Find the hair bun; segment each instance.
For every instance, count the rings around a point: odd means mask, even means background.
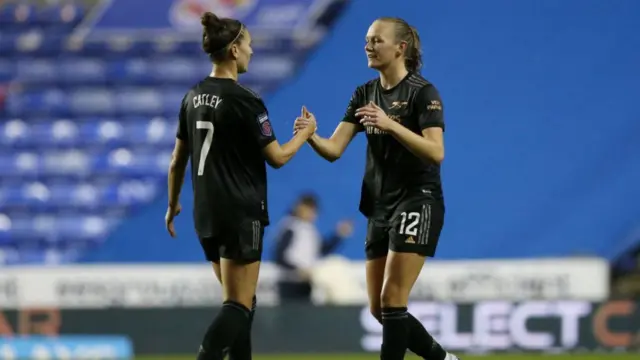
[[[206,12],[202,15],[201,19],[201,23],[205,28],[209,28],[211,30],[215,32],[220,30],[224,27],[224,23],[223,22],[218,16],[211,12]]]
[[[202,32],[202,47],[206,54],[212,55],[222,50],[232,42],[240,38],[240,33],[242,29],[242,23],[237,20],[226,18],[220,18],[212,12],[206,12],[201,16]]]

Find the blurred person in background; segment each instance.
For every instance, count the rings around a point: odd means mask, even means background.
[[[274,259],[280,270],[280,277],[278,283],[278,291],[281,302],[288,302],[311,303],[313,288],[313,269],[320,259],[330,254],[336,250],[345,238],[349,237],[353,232],[353,223],[348,220],[340,221],[337,225],[334,233],[323,239],[315,224],[318,214],[319,203],[316,194],[307,193],[300,196],[295,203],[290,214],[282,220],[276,239]]]

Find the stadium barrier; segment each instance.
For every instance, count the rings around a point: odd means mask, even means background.
[[[637,327],[640,322],[640,305],[629,301],[607,302],[609,270],[605,260],[593,258],[570,259],[454,261],[428,261],[412,294],[411,312],[449,349],[468,352],[628,350],[638,345]],[[208,264],[147,264],[143,265],[86,265],[51,267],[6,267],[0,274],[0,338],[5,339],[18,335],[44,335],[63,341],[65,336],[80,335],[103,339],[105,335],[124,336],[132,341],[136,354],[175,354],[194,353],[206,328],[216,312],[221,300],[220,289]],[[272,264],[264,263],[258,290],[259,308],[254,324],[255,350],[262,353],[302,353],[371,352],[380,348],[381,328],[368,312],[363,263],[333,257],[319,264],[313,272],[319,306],[279,306],[275,283],[278,277],[278,269]],[[67,343],[65,351],[76,351],[72,343]],[[36,342],[23,346],[30,351],[31,345],[46,346]],[[5,347],[6,352],[18,348]]]
[[[150,265],[88,265],[49,267],[5,267],[0,274],[0,304],[5,308],[52,307],[70,309],[123,307],[127,308],[213,306],[220,303],[221,291],[208,264],[154,264]],[[609,268],[606,261],[596,258],[573,258],[567,259],[511,260],[453,261],[427,261],[412,293],[412,300],[467,302],[491,300],[579,300],[598,302],[609,299]],[[354,262],[338,257],[332,257],[322,262],[314,269],[315,295],[318,304],[357,305],[367,303],[364,262]],[[262,267],[257,295],[262,307],[278,304],[275,282],[279,276],[275,264],[266,263]]]
[[[525,302],[487,301],[470,304],[459,304],[436,302],[415,302],[410,304],[410,310],[434,335],[448,349],[463,352],[543,352],[630,351],[639,349],[637,332],[640,321],[640,302],[616,301],[597,303],[575,300],[564,301],[529,301]],[[85,336],[103,336],[107,334],[121,334],[129,337],[133,343],[136,354],[192,354],[196,352],[203,333],[218,309],[208,307],[188,308],[147,308],[6,310],[0,313],[0,336],[5,338],[17,335],[46,335],[50,337],[78,334]],[[371,317],[366,306],[346,306],[336,307],[300,305],[296,306],[259,308],[255,316],[253,330],[255,352],[262,353],[352,353],[378,351],[381,340],[381,326]]]

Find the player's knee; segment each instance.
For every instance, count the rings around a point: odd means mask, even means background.
[[[253,307],[254,309],[253,302],[253,296],[251,295],[247,295],[233,294],[235,295],[230,295],[225,298],[224,300],[225,302],[229,301],[241,304],[247,308],[251,310]]]
[[[380,300],[382,308],[387,307],[402,307],[407,306],[408,300],[408,295],[402,287],[397,284],[390,283],[386,283],[383,287]]]
[[[252,310],[254,303],[255,296],[254,298],[255,293],[249,289],[246,289],[242,287],[235,288],[229,287],[222,285],[225,287],[224,292],[225,296],[224,301],[230,301],[235,302],[241,304],[247,308]]]
[[[378,305],[371,305],[370,308],[370,312],[373,317],[380,322],[381,322],[382,317],[381,316],[382,310],[381,312],[381,307]]]

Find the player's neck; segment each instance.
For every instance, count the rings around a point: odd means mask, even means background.
[[[215,64],[210,75],[210,76],[216,78],[220,78],[231,79],[237,81],[238,75],[237,66],[234,64]]]
[[[380,85],[385,89],[390,89],[398,85],[408,74],[408,70],[403,66],[389,66],[389,67],[379,72],[380,76]]]

